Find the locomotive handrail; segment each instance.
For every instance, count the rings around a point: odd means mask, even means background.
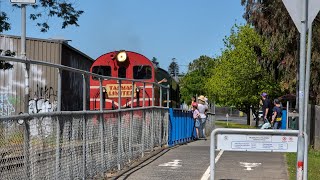
[[[0,56],[0,60],[14,62],[26,63],[39,65],[43,65],[69,71],[77,73],[89,75],[100,78],[109,80],[110,79],[114,80],[129,81],[136,82],[153,84],[167,89],[168,87],[164,85],[159,84],[155,82],[148,82],[140,80],[133,79],[119,78],[109,76],[105,76],[93,73],[83,70],[66,66],[62,65],[55,64],[48,62],[41,61],[35,60],[25,59],[21,58],[4,56]]]
[[[109,113],[114,113],[132,111],[142,110],[151,109],[170,109],[167,107],[151,106],[147,106],[145,107],[131,108],[121,109],[97,111],[88,110],[84,111],[62,111],[48,112],[33,114],[28,114],[26,113],[18,115],[6,116],[2,116],[0,117],[0,121],[5,120],[13,120],[24,119],[28,119],[46,116],[57,116],[76,115],[97,115]]]

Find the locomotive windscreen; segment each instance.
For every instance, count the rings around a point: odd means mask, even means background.
[[[105,76],[111,76],[111,67],[109,66],[94,66],[92,69],[92,73],[93,73]],[[95,80],[99,79],[98,78],[93,76],[92,78]]]
[[[151,79],[152,77],[152,71],[151,66],[139,65],[141,66],[134,66],[133,69],[133,78],[136,79]]]

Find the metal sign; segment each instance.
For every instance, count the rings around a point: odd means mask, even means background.
[[[297,151],[297,139],[299,132],[298,130],[272,130],[250,129],[245,129],[223,128],[217,128],[211,132],[210,147],[210,180],[215,180],[215,162],[216,138],[216,134],[218,137],[217,141],[218,145],[217,148],[227,149],[235,151],[252,151],[283,152],[291,152],[289,149]],[[221,144],[220,140],[221,141],[225,141],[225,143]],[[223,144],[226,147],[222,147]]]
[[[36,2],[36,0],[10,0],[11,3],[18,4],[35,4]]]
[[[301,7],[303,7],[301,3],[303,3],[303,1],[299,0],[282,0],[291,17],[299,32],[301,33]],[[309,29],[310,28],[312,24],[313,21],[317,15],[320,9],[320,1],[318,0],[308,0],[308,21],[307,25]]]
[[[314,20],[318,13],[320,9],[320,1],[318,0],[309,0],[308,3],[308,27],[309,29],[312,25],[313,20]]]
[[[233,134],[218,134],[217,149],[225,150],[230,151],[250,151],[257,152],[261,151],[266,152],[297,152],[297,140],[298,140],[297,136],[270,135],[253,135]]]

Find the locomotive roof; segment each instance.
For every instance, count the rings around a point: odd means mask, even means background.
[[[139,53],[133,51],[121,50],[114,50],[116,51],[111,51],[101,55],[100,56],[96,58],[96,60],[102,57],[103,56],[104,56],[111,53],[117,53],[121,51],[124,51],[129,53],[133,53],[141,56],[145,58],[151,62],[151,60],[145,56]]]

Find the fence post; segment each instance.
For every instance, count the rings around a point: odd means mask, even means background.
[[[167,108],[169,108],[169,104],[170,94],[169,96],[170,90],[169,92],[170,88],[170,85],[168,85],[167,88]]]
[[[27,179],[31,179],[31,164],[29,156],[30,156],[30,140],[29,136],[30,134],[29,119],[24,119],[24,164],[25,168],[26,176]],[[25,66],[25,92],[24,101],[25,99],[24,107],[24,111],[26,114],[29,113],[29,76],[30,62],[29,64],[25,55],[25,49],[22,53],[23,59],[24,57],[26,61]],[[25,44],[26,43],[22,42],[23,38],[21,41],[22,49],[25,48]],[[21,13],[24,14],[25,14],[25,5],[21,5],[24,7],[24,12]]]
[[[152,84],[152,110],[151,125],[151,138],[152,152],[154,149],[154,133],[155,135],[154,130],[154,113],[155,99],[154,84]]]
[[[159,118],[160,116],[159,121],[159,129],[158,127],[159,133],[159,145],[161,148],[162,144],[162,141],[161,136],[162,138],[162,133],[161,128],[163,119],[162,116],[162,108],[159,112]],[[162,107],[162,98],[163,100],[162,93],[162,86],[158,86],[160,87],[160,95],[159,106]]]
[[[55,178],[57,179],[57,180],[61,178],[59,177],[60,171],[60,127],[60,120],[58,116],[57,119],[56,117],[57,121],[56,140],[56,174]],[[61,111],[61,107],[62,91],[62,70],[58,68],[58,92],[57,107],[57,111],[59,112]]]
[[[162,97],[163,99],[162,94],[162,86],[158,86],[160,87],[160,95],[159,106],[162,107]]]
[[[167,122],[167,128],[166,133],[167,137],[167,141],[166,145],[169,146],[169,142],[170,138],[169,134],[170,122],[170,114],[171,113],[167,112],[167,119],[168,117]],[[166,102],[167,106],[165,107],[169,108],[169,100],[170,96],[169,93],[170,85],[167,85],[167,90],[166,88],[167,94],[167,98],[166,96],[167,104]]]
[[[159,125],[158,129],[159,133],[159,146],[162,147],[162,122],[163,120],[162,115],[162,111],[164,110],[160,109],[158,113],[160,115],[156,117],[159,117]]]
[[[86,126],[87,118],[86,114],[84,115],[83,116],[83,131],[82,135],[83,141],[83,160],[82,167],[83,175],[82,173],[83,178],[81,179],[85,180],[86,178]],[[83,78],[83,111],[86,111],[86,78],[85,74],[82,74]]]
[[[29,156],[30,156],[30,137],[29,139],[30,132],[29,121],[28,119],[24,119],[24,163],[26,175],[26,179],[31,179],[31,171],[30,173],[31,168],[30,166],[31,164]]]
[[[101,174],[103,178],[103,174],[105,166],[104,159],[105,159],[104,156],[104,136],[103,134],[104,130],[104,126],[103,113],[101,113],[100,116],[100,121],[99,125],[100,133],[100,140],[101,148],[100,146],[101,160]],[[104,106],[105,104],[103,96],[102,78],[99,78],[100,97],[100,111],[103,112]]]
[[[122,135],[121,130],[122,132],[121,114],[120,109],[121,111],[121,82],[122,84],[121,80],[119,80],[118,97],[118,111],[119,109],[118,116],[118,170],[121,170],[122,158],[122,150],[121,152],[122,146]]]
[[[144,81],[143,86],[143,107],[145,107],[145,93],[146,95],[145,90],[145,86],[146,86]],[[150,104],[149,103],[149,105],[150,105]]]
[[[142,157],[144,157],[144,149],[145,143],[144,138],[145,140],[146,125],[146,114],[145,109],[141,110],[143,111],[142,122],[142,137],[141,141],[142,145],[141,151],[142,149]],[[145,99],[144,101],[145,97],[145,82],[143,82],[143,107],[145,107]]]
[[[130,122],[129,129],[130,127],[129,134],[129,163],[131,160],[133,155],[132,150],[132,132],[133,126],[132,128],[133,124],[133,111],[131,111],[130,116]],[[132,81],[132,87],[131,102],[131,109],[133,108],[134,98],[134,81]]]

